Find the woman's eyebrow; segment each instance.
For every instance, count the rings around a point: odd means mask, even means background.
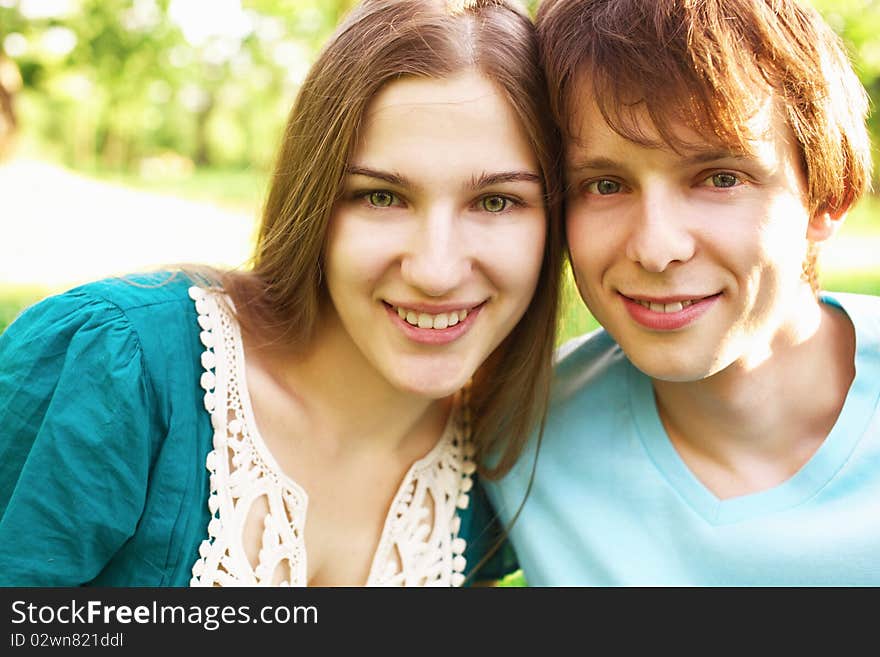
[[[400,187],[411,187],[412,185],[405,177],[395,172],[388,172],[355,165],[348,165],[344,172],[349,175],[359,175],[381,180]]]
[[[483,173],[478,177],[473,177],[470,186],[474,189],[480,189],[488,186],[510,182],[529,182],[541,184],[543,179],[536,173],[529,171],[507,171],[509,172]]]
[[[541,184],[543,179],[536,173],[529,171],[506,171],[508,172],[483,173],[479,176],[472,177],[469,186],[474,189],[480,189],[488,186],[510,182],[529,182]],[[398,173],[379,170],[357,165],[348,165],[345,171],[347,175],[359,175],[385,181],[391,184],[402,187],[414,187],[413,183],[404,176]]]

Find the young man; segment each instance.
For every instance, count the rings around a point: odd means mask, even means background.
[[[837,38],[813,9],[791,0],[543,0],[538,19],[550,87],[556,95],[555,111],[567,139],[567,232],[573,270],[583,300],[605,329],[575,340],[560,350],[553,403],[540,446],[532,489],[510,534],[530,585],[880,585],[880,298],[817,292],[815,270],[817,252],[865,190],[870,171],[866,97]],[[533,452],[490,492],[504,521],[514,518],[532,477]]]

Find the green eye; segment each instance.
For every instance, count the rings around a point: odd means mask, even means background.
[[[621,184],[613,180],[607,179],[601,179],[589,183],[587,187],[587,191],[592,194],[607,195],[619,193],[621,189]]]
[[[373,191],[367,197],[370,204],[376,207],[390,207],[394,202],[394,196],[392,193],[385,191]]]
[[[492,213],[496,213],[501,212],[507,208],[510,202],[509,199],[502,196],[488,196],[481,199],[480,202],[481,207],[486,211]]]
[[[736,186],[740,180],[735,175],[728,173],[717,173],[712,176],[711,179],[713,186],[721,188],[727,188]]]

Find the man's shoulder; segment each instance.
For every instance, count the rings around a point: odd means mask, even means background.
[[[855,328],[858,339],[863,347],[871,346],[880,349],[880,296],[843,292],[823,292],[820,297],[822,302],[842,309],[850,319]]]
[[[619,346],[605,330],[601,328],[587,334],[573,338],[562,345],[556,351],[554,369],[554,404],[563,404],[575,397],[592,394],[601,394],[611,389],[619,391],[627,372],[632,366]]]
[[[572,358],[583,358],[598,351],[603,351],[616,344],[614,340],[604,329],[600,327],[590,332],[571,338],[556,348],[554,355],[554,361],[557,368],[564,362]]]
[[[826,303],[830,303],[849,311],[851,309],[860,314],[875,315],[880,315],[880,296],[850,292],[828,291],[823,291],[820,295],[820,300]]]

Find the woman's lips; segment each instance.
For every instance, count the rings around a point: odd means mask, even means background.
[[[460,319],[453,325],[442,328],[424,328],[412,324],[399,315],[398,308],[387,303],[384,304],[392,322],[400,329],[407,338],[415,342],[428,345],[440,345],[447,344],[456,340],[470,330],[485,304],[484,302],[466,311],[464,318],[461,313],[457,315]]]

